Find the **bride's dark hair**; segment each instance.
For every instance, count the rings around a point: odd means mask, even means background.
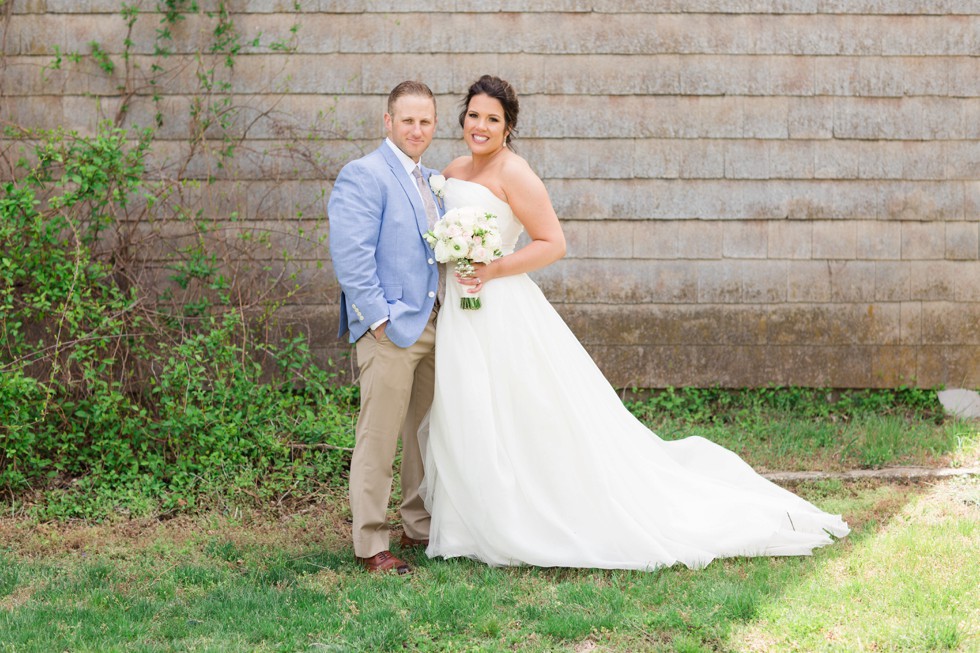
[[[463,126],[470,101],[475,95],[486,95],[499,101],[504,109],[505,128],[508,130],[505,141],[508,146],[517,132],[517,124],[519,109],[519,103],[516,91],[508,82],[498,77],[489,75],[483,75],[469,87],[467,94],[461,103],[461,109],[459,115],[459,125]]]

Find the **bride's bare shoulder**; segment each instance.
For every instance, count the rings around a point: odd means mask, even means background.
[[[443,171],[443,175],[447,177],[461,177],[464,170],[472,165],[472,156],[460,156],[447,165]]]
[[[525,187],[530,184],[535,186],[542,183],[539,177],[524,158],[510,151],[510,154],[503,162],[500,169],[500,176],[501,180],[505,186],[510,186]]]

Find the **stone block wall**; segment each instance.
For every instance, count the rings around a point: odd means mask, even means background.
[[[513,82],[522,100],[517,150],[543,176],[570,243],[566,259],[534,276],[616,387],[803,385],[843,387],[980,386],[980,4],[975,0],[647,0],[422,0],[412,3],[359,0],[230,0],[226,4],[244,36],[287,35],[289,51],[246,45],[226,79],[234,96],[252,109],[244,115],[251,149],[265,152],[290,145],[280,122],[325,120],[322,178],[280,167],[274,185],[260,161],[244,161],[236,171],[253,189],[238,210],[246,221],[260,222],[302,206],[323,213],[331,176],[345,160],[376,147],[382,136],[386,92],[404,78],[422,78],[436,93],[441,125],[425,163],[438,167],[465,151],[456,121],[459,98],[471,81],[488,71]],[[100,117],[113,117],[120,103],[117,80],[84,61],[72,69],[44,70],[58,44],[62,52],[85,51],[93,40],[109,53],[122,53],[126,30],[117,0],[5,0],[0,121],[91,129]],[[170,64],[176,72],[160,105],[167,117],[159,132],[159,160],[178,156],[186,138],[195,62],[217,1],[204,0],[200,12],[174,29]],[[310,290],[284,313],[307,325],[324,357],[347,350],[334,336],[338,294],[328,261],[324,273],[307,275]],[[134,24],[132,64],[149,70],[158,20],[147,14]],[[132,104],[125,124],[151,124],[156,107],[146,99]],[[300,260],[326,259],[326,249],[284,240]],[[157,3],[133,2],[149,13]]]

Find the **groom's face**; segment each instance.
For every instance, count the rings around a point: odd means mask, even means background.
[[[417,163],[424,152],[432,141],[436,125],[436,114],[435,103],[432,98],[416,95],[404,95],[395,100],[392,112],[384,115],[386,134],[399,149]]]

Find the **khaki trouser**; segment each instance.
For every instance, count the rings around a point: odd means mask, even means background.
[[[418,438],[418,427],[432,404],[435,364],[434,354],[435,330],[433,313],[420,339],[408,348],[399,348],[384,336],[378,341],[370,331],[356,342],[356,352],[360,375],[360,410],[355,435],[356,441],[351,463],[349,496],[353,521],[353,543],[356,557],[366,558],[389,549],[387,510],[391,492],[394,461],[399,433],[402,440],[401,484],[402,488],[401,518],[406,535],[416,539],[428,538],[430,518],[418,490],[423,477],[423,457]]]

